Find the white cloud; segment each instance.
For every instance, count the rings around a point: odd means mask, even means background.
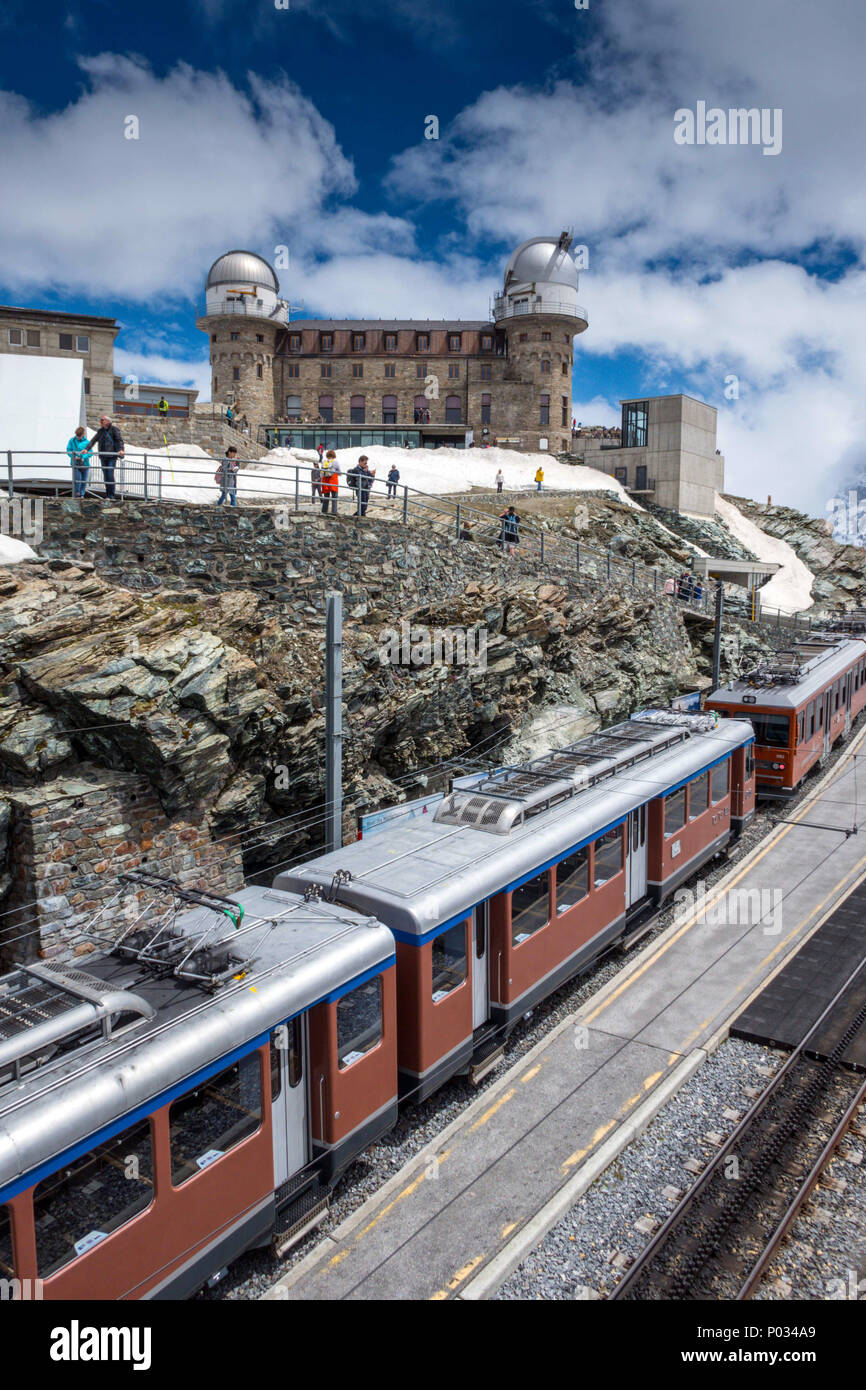
[[[123,378],[132,375],[141,383],[194,387],[199,390],[199,400],[208,400],[210,396],[210,368],[206,354],[200,359],[182,359],[155,353],[129,351],[117,348],[115,352],[115,374]]]

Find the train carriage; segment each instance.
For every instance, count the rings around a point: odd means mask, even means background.
[[[393,936],[384,926],[351,910],[273,890],[248,888],[230,900],[194,893],[145,874],[129,874],[128,885],[146,898],[134,930],[121,933],[113,951],[74,968],[45,962],[24,966],[0,978],[0,1277],[43,1298],[185,1298],[247,1248],[273,1242],[280,1247],[325,1211],[327,1189],[357,1154],[395,1122],[397,1108],[395,963]]]
[[[529,763],[480,777],[448,795],[431,818],[392,828],[279,874],[275,885],[291,891],[311,891],[375,916],[391,928],[396,938],[400,1096],[423,1099],[455,1073],[490,1059],[521,1015],[579,971],[615,941],[637,931],[684,879],[724,847],[755,812],[751,725],[707,716],[648,711]]]
[[[785,799],[794,796],[807,773],[823,762],[836,742],[849,736],[852,724],[866,705],[866,638],[830,632],[804,639],[764,660],[752,671],[711,693],[705,707],[726,718],[750,719],[755,732],[756,787],[760,796]]]

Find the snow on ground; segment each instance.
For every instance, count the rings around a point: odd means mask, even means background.
[[[0,565],[9,565],[18,563],[24,560],[39,558],[29,545],[5,534],[0,534]]]
[[[787,542],[768,535],[729,502],[717,493],[715,497],[715,507],[718,518],[725,524],[735,538],[760,560],[783,566],[760,590],[762,606],[788,613],[804,611],[815,604],[811,592],[814,576]]]
[[[383,493],[387,472],[395,463],[400,473],[400,484],[422,493],[439,494],[467,491],[472,486],[495,490],[495,472],[503,470],[506,491],[535,490],[534,476],[539,463],[544,469],[544,489],[574,492],[607,490],[626,504],[642,511],[614,477],[584,466],[564,465],[547,455],[495,448],[464,450],[444,447],[436,450],[406,449],[387,445],[337,450],[337,459],[342,475],[365,453],[376,476],[375,493]],[[162,469],[162,495],[171,499],[213,503],[220,492],[213,479],[219,460],[196,445],[183,443],[159,449],[126,448],[127,461],[145,455]],[[238,489],[239,498],[294,495],[295,481],[294,466],[298,463],[308,466],[317,461],[314,452],[284,448],[271,449],[263,459],[240,469]],[[309,496],[309,474],[301,473],[303,496]]]

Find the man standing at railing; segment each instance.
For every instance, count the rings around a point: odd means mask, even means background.
[[[90,443],[89,448],[96,446],[102,470],[105,487],[105,499],[115,499],[115,462],[124,457],[124,444],[120,431],[104,413],[100,418],[99,428]]]
[[[217,505],[221,506],[228,498],[232,507],[237,507],[237,478],[239,467],[237,460],[237,449],[233,446],[229,446],[226,451],[226,455],[215,474],[215,481],[221,489]]]
[[[375,476],[375,471],[370,471],[368,456],[360,455],[358,462],[357,487],[358,491],[358,513],[361,517],[366,515],[370,494]]]

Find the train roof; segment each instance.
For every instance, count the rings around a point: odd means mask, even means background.
[[[706,698],[711,702],[754,704],[763,708],[786,710],[797,708],[810,699],[866,652],[866,638],[823,633],[795,643],[790,648],[778,651],[760,663],[754,670],[719,688]]]
[[[171,914],[171,930],[165,928],[167,893],[152,893],[131,934],[127,926],[114,953],[92,956],[72,967],[47,961],[19,968],[0,978],[0,1201],[13,1194],[8,1188],[29,1173],[102,1129],[123,1121],[158,1098],[313,1004],[343,992],[356,980],[383,968],[394,957],[394,937],[380,922],[343,905],[305,899],[283,890],[248,887],[230,899],[223,926],[214,931],[214,908],[202,904]],[[235,971],[215,987],[213,966],[227,948]],[[164,965],[167,957],[181,963],[189,945],[200,948],[179,974]],[[198,896],[188,892],[175,901],[183,905]],[[160,942],[169,946],[159,968]]]
[[[299,891],[315,886],[360,910],[374,912],[400,936],[417,941],[466,916],[475,904],[531,876],[545,865],[620,822],[636,807],[673,789],[755,737],[749,722],[665,711],[644,713],[529,763],[478,779],[447,797],[433,817],[393,827],[279,874],[274,884]]]

